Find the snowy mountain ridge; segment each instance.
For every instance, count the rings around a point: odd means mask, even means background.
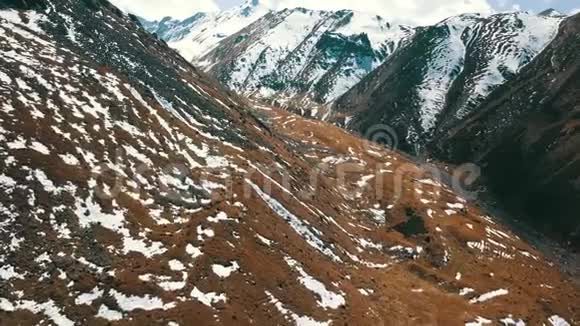
[[[336,101],[330,116],[340,123],[346,118],[349,122],[349,128],[363,132],[378,120],[396,128],[408,151],[415,152],[415,146],[422,146],[439,130],[443,131],[470,115],[493,91],[518,74],[520,70],[532,61],[554,38],[564,17],[551,15],[538,15],[522,12],[490,15],[486,17],[474,14],[467,14],[450,18],[433,26],[418,28],[415,37],[397,52],[384,64]]]
[[[384,63],[397,50],[412,52],[428,61],[422,64],[421,80],[412,86],[414,105],[420,106],[420,123],[410,128],[408,139],[416,139],[423,133],[430,133],[438,126],[436,121],[449,102],[448,93],[466,76],[461,103],[454,111],[457,119],[464,117],[494,89],[508,80],[537,55],[553,36],[564,16],[554,10],[547,10],[539,14],[524,12],[503,13],[487,16],[468,14],[452,17],[432,26],[418,27],[391,24],[379,16],[347,10],[337,11],[320,11],[298,8],[275,11],[257,0],[250,0],[241,6],[218,13],[199,13],[183,21],[178,21],[167,18],[159,22],[142,22],[149,32],[154,32],[194,64],[201,67],[229,88],[245,96],[274,102],[279,106],[294,109],[301,114],[325,119],[337,114],[330,108],[336,101]]]
[[[470,15],[451,18],[437,25],[441,26],[445,25],[450,31],[449,44],[438,50],[440,56],[432,61],[424,82],[419,88],[419,96],[422,102],[422,127],[426,132],[436,127],[436,118],[446,104],[448,93],[459,70],[463,73],[469,64],[469,59],[474,59],[473,64],[477,66],[473,74],[463,81],[466,94],[464,102],[457,107],[456,119],[463,119],[471,112],[470,108],[477,106],[483,100],[497,87],[519,72],[519,70],[532,60],[555,36],[562,17],[553,15],[537,15],[526,13],[509,13],[490,16],[486,18]],[[436,82],[441,76],[446,89],[437,89]],[[446,66],[440,64],[445,61],[454,62],[455,66]],[[443,76],[439,74],[444,71],[448,73]]]
[[[284,10],[267,15],[246,28],[220,43],[218,47],[206,55],[200,64],[215,77],[231,89],[247,96],[277,101],[281,106],[289,106],[294,99],[300,103],[297,107],[309,107],[308,102],[323,104],[331,102],[344,93],[377,67],[414,33],[408,26],[392,25],[380,17],[346,10],[336,12],[299,9]],[[312,111],[309,115],[315,116],[317,111]]]
[[[178,21],[167,18],[159,22],[142,21],[143,26],[150,32],[154,32],[189,60],[208,71],[231,89],[245,95],[271,100],[277,100],[279,105],[286,106],[295,99],[305,106],[329,103],[344,93],[379,65],[402,44],[413,35],[413,27],[391,24],[379,16],[347,10],[335,11],[320,11],[301,8],[272,11],[258,1],[250,1],[239,7],[218,14],[199,13],[183,21]]]
[[[149,31],[155,33],[188,60],[195,62],[217,46],[220,41],[237,32],[271,11],[263,4],[257,0],[248,0],[243,4],[228,10],[217,12],[204,12],[196,13],[192,16],[183,20],[177,20],[170,17],[166,17],[159,21],[148,21],[142,18],[140,20],[144,28]]]

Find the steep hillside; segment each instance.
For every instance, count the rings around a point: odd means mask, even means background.
[[[333,121],[347,123],[350,129],[363,132],[378,122],[389,125],[396,129],[403,149],[412,153],[422,152],[426,143],[430,140],[437,129],[444,130],[463,120],[481,104],[493,90],[512,78],[542,50],[555,36],[562,16],[536,15],[525,13],[506,13],[483,17],[476,15],[464,15],[450,18],[434,26],[420,28],[411,42],[399,50],[384,64],[337,101],[333,109]]]
[[[204,56],[199,64],[231,89],[241,94],[276,101],[283,106],[291,106],[308,110],[314,106],[331,102],[348,90],[379,65],[413,34],[413,30],[407,26],[392,25],[380,17],[346,10],[337,12],[315,11],[298,8],[271,13],[223,41],[211,52]],[[301,112],[315,117],[318,112],[315,108],[313,112]]]
[[[142,17],[140,20],[145,29],[152,33],[155,33],[188,60],[196,62],[205,55],[217,46],[219,42],[254,22],[271,11],[258,0],[247,0],[243,5],[221,12],[197,13],[185,20],[177,20],[170,17],[166,17],[160,21],[148,21]]]
[[[553,263],[492,217],[438,179],[434,167],[418,165],[403,156],[364,141],[326,123],[309,121],[282,111],[245,103],[212,83],[201,72],[105,0],[17,0],[0,3],[0,191],[0,325],[8,325],[346,325],[465,325],[494,324],[567,325],[580,322],[580,291]]]
[[[520,74],[490,95],[488,100],[466,119],[446,130],[442,128],[438,131],[432,144],[437,155],[455,161],[465,161],[470,160],[483,163],[496,191],[509,203],[524,210],[542,229],[574,243],[580,249],[580,222],[576,214],[580,209],[580,156],[579,118],[580,114],[580,14],[564,21],[556,39],[534,61],[524,68]]]

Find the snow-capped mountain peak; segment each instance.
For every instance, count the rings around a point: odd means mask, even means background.
[[[270,12],[267,6],[258,0],[249,0],[241,5],[222,12],[198,13],[182,21],[167,17],[160,21],[150,22],[141,18],[142,25],[149,31],[155,33],[188,60],[195,61],[202,57],[217,46],[219,42],[260,18]]]
[[[373,74],[355,87],[337,101],[333,114],[356,116],[351,122],[352,127],[363,131],[378,120],[400,127],[400,132],[406,137],[407,150],[412,151],[430,138],[437,129],[446,130],[452,125],[470,114],[497,88],[512,78],[526,65],[531,62],[556,35],[562,17],[541,15],[522,12],[512,12],[486,16],[467,14],[449,18],[433,26],[418,28],[416,36]]]
[[[315,111],[302,113],[315,115],[319,111],[313,107],[329,103],[347,91],[380,64],[415,33],[412,27],[392,24],[381,17],[376,15],[348,10],[330,11],[311,10],[303,8],[295,8],[273,11],[274,6],[267,0],[248,0],[240,6],[218,13],[199,13],[183,21],[165,19],[160,22],[143,22],[143,26],[150,32],[154,32],[189,60],[212,74],[238,93],[277,101],[280,105],[291,106],[290,102],[299,101],[301,106]]]
[[[566,15],[552,8],[550,8],[543,11],[538,14],[539,16],[554,17],[565,17]]]
[[[197,63],[232,89],[245,95],[270,100],[276,100],[281,106],[302,108],[301,114],[316,116],[319,112],[316,107],[331,102],[348,90],[377,67],[403,43],[413,35],[414,31],[411,27],[391,24],[379,16],[347,10],[333,11],[321,11],[297,8],[278,11],[264,17],[220,43],[216,49],[210,52]]]

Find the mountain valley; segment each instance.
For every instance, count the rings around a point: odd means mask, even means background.
[[[0,3],[0,153],[3,163],[0,168],[0,325],[330,325],[574,325],[580,322],[580,285],[554,262],[478,202],[469,185],[473,172],[464,162],[474,161],[493,171],[516,169],[498,158],[507,157],[539,179],[513,178],[533,193],[547,184],[554,189],[575,171],[575,106],[578,102],[578,16],[503,14],[489,18],[467,15],[420,29],[392,25],[378,18],[347,11],[324,12],[301,9],[272,12],[253,4],[183,22],[166,19],[148,25],[136,16],[126,14],[105,0],[13,0]],[[362,85],[376,85],[395,68],[408,66],[406,55],[431,33],[439,38],[423,47],[433,50],[420,69],[436,68],[440,81],[452,77],[485,90],[475,94],[451,81],[441,96],[457,100],[442,112],[464,113],[447,125],[438,123],[420,147],[454,164],[421,161],[412,156],[359,137],[368,118],[387,125],[390,121],[339,105],[362,103],[351,99],[367,91]],[[465,41],[473,50],[459,70],[457,59],[442,67],[428,60],[444,55],[443,44]],[[268,44],[291,24],[302,32],[294,48],[281,46],[275,52]],[[192,40],[191,27],[209,23],[207,33],[196,34],[198,52],[184,52],[162,38],[170,35],[183,44]],[[279,66],[258,65],[250,74],[234,58],[275,61]],[[369,112],[383,113],[380,92],[366,100]],[[422,108],[409,106],[410,126],[422,126],[416,115]],[[407,73],[414,89],[428,90],[418,77]],[[508,136],[496,132],[493,121],[504,121]],[[509,30],[499,36],[488,31],[499,24]],[[531,34],[517,19],[542,28]],[[463,148],[482,135],[480,147]],[[505,153],[533,158],[529,164]],[[272,86],[298,80],[305,84]],[[493,52],[479,51],[494,43]],[[525,43],[536,38],[546,44]],[[503,116],[508,105],[514,115]],[[552,151],[533,150],[547,145]]]

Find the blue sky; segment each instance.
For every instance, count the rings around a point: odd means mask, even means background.
[[[522,0],[518,1],[510,0],[494,0],[490,2],[496,10],[502,10],[511,7],[515,5],[519,5],[523,10],[530,10],[535,12],[539,12],[548,8],[553,8],[561,12],[566,13],[570,13],[574,9],[580,9],[580,1],[576,0]]]

